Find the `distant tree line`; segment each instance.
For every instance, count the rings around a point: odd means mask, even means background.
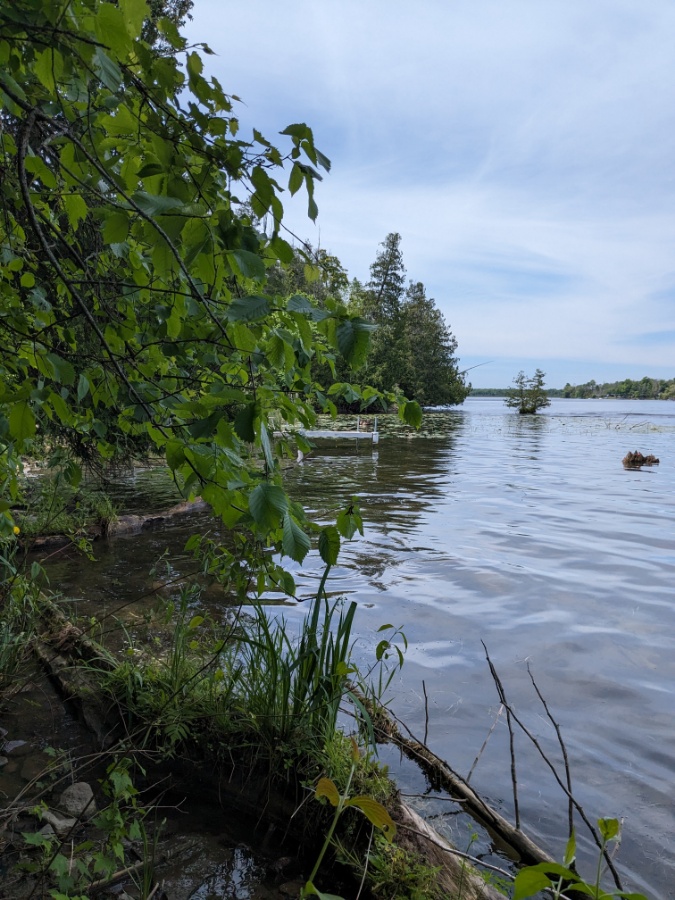
[[[370,277],[366,283],[351,278],[338,258],[324,250],[313,250],[308,245],[295,251],[295,257],[287,269],[278,266],[270,270],[268,277],[268,292],[289,296],[298,293],[308,295],[321,306],[336,301],[342,303],[350,314],[358,316],[372,327],[369,350],[358,374],[360,380],[383,392],[399,389],[409,398],[424,406],[461,404],[471,390],[458,366],[457,341],[433,299],[427,296],[424,284],[419,281],[406,281],[406,270],[403,263],[400,233],[391,233],[386,238],[370,269]],[[349,372],[336,362],[336,374],[339,380],[349,381]],[[348,391],[338,406],[343,410],[350,408]]]
[[[512,389],[510,388],[471,388],[470,396],[475,397],[507,397]],[[563,389],[555,388],[544,388],[543,391],[549,397],[564,397]]]
[[[597,383],[593,380],[581,385],[574,385],[566,384],[562,392],[562,396],[570,398],[589,398],[612,397],[631,399],[654,399],[675,400],[675,378],[670,380],[645,377],[640,380],[627,379],[610,383]]]

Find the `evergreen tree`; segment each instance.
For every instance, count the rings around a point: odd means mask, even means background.
[[[366,363],[365,380],[380,390],[392,390],[400,385],[405,375],[407,360],[404,343],[402,305],[405,289],[405,271],[400,246],[401,236],[397,233],[390,233],[381,245],[382,249],[370,269],[370,276],[362,300],[362,312],[366,319],[378,326],[371,339],[371,349]]]
[[[458,342],[448,327],[442,314],[432,299],[427,297],[424,285],[420,282],[410,282],[402,310],[403,322],[403,334],[408,362],[400,385],[404,393],[424,406],[458,404],[463,402],[470,390],[459,371],[455,354]]]

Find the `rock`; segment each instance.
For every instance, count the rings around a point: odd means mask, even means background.
[[[1,768],[8,764],[9,760],[5,757],[4,756],[0,756],[0,768]]]
[[[56,813],[51,810],[46,810],[41,812],[41,817],[43,821],[52,826],[55,832],[60,835],[66,834],[77,824],[77,820],[73,818],[68,818]]]
[[[54,836],[56,833],[53,828],[51,824],[46,824],[40,829],[38,833],[47,837]]]
[[[95,802],[93,798],[93,791],[90,785],[85,782],[79,782],[71,785],[63,791],[58,803],[58,807],[65,813],[76,818],[84,817],[88,819],[95,814],[97,810]]]
[[[21,740],[13,740],[5,743],[3,749],[3,753],[10,754],[15,757],[28,755],[31,751],[31,746],[27,741]]]
[[[25,758],[20,771],[21,776],[25,781],[30,782],[38,780],[44,776],[54,764],[52,759],[44,753],[40,752],[29,756]]]
[[[304,886],[304,882],[298,881],[289,881],[279,886],[279,891],[283,896],[295,898],[300,897],[300,893]]]

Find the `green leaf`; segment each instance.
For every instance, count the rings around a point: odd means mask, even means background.
[[[399,409],[399,416],[402,421],[418,430],[422,422],[422,409],[417,401],[407,401],[402,403]]]
[[[618,819],[614,818],[600,818],[598,821],[598,825],[602,838],[606,842],[617,838],[620,832],[620,823]]]
[[[125,59],[131,47],[131,41],[124,14],[121,9],[111,3],[104,2],[99,4],[95,22],[96,32],[99,40],[106,48],[110,48],[115,56]]]
[[[381,829],[386,839],[391,843],[396,833],[396,825],[388,812],[382,804],[370,797],[366,796],[357,796],[350,799],[345,802],[345,807],[355,807],[361,810],[371,823],[376,827]]]
[[[288,299],[287,308],[289,312],[301,313],[316,321],[320,321],[329,317],[330,313],[326,310],[317,308],[311,302],[304,294],[295,294]]]
[[[574,861],[576,854],[576,837],[573,829],[568,840],[563,861],[566,866],[570,866]]]
[[[336,334],[338,349],[347,362],[353,367],[357,368],[365,362],[370,344],[370,333],[373,329],[373,325],[355,320],[348,320],[343,322],[337,327]]]
[[[255,420],[258,414],[258,405],[254,402],[249,404],[240,411],[235,418],[234,423],[234,429],[237,435],[244,441],[251,443],[255,441]]]
[[[115,243],[121,243],[125,241],[128,235],[129,227],[129,219],[128,215],[120,211],[116,211],[107,217],[103,229],[103,236],[104,242],[108,244]]]
[[[118,0],[120,9],[122,11],[124,24],[130,37],[134,39],[140,36],[143,24],[149,14],[148,5],[142,0]]]
[[[318,543],[319,552],[322,559],[327,565],[335,565],[338,559],[341,543],[340,534],[336,526],[328,526],[320,532]]]
[[[238,298],[232,301],[227,311],[227,317],[229,321],[252,321],[263,318],[268,315],[270,311],[269,300],[263,296],[257,295],[249,295],[249,296]]]
[[[266,426],[263,421],[260,424],[260,439],[267,466],[272,471],[275,467],[275,461],[272,450],[269,434]]]
[[[62,200],[71,228],[76,229],[80,221],[86,218],[88,211],[88,207],[86,202],[82,196],[78,194],[67,194],[62,196]]]
[[[325,796],[334,807],[338,806],[340,799],[339,791],[333,781],[325,777],[322,777],[317,784],[315,791],[315,798],[318,799]]]
[[[183,444],[177,441],[171,441],[166,444],[165,452],[168,465],[174,471],[182,465],[185,461],[185,456]]]
[[[174,212],[185,209],[185,205],[183,201],[177,198],[164,195],[157,195],[144,191],[137,191],[132,195],[132,199],[139,209],[148,215],[152,216]]]
[[[155,162],[148,162],[141,168],[137,174],[137,177],[142,179],[164,173],[165,167],[159,163]]]
[[[236,270],[244,277],[260,280],[265,279],[266,271],[263,261],[258,254],[244,250],[236,250],[228,254],[229,261],[234,261]]]
[[[249,510],[255,522],[264,529],[270,529],[278,525],[281,518],[287,512],[288,504],[288,499],[284,491],[281,487],[263,482],[253,490],[249,498]]]
[[[295,195],[302,185],[304,181],[304,173],[301,167],[296,163],[294,163],[289,180],[289,190],[292,196]]]
[[[310,539],[291,515],[287,513],[284,518],[283,526],[282,547],[283,553],[287,555],[296,562],[302,563],[311,547]]]
[[[93,56],[95,67],[102,82],[111,92],[115,93],[119,88],[122,82],[122,73],[118,65],[105,53],[101,47],[97,47]]]
[[[22,401],[12,405],[9,416],[9,425],[10,433],[17,441],[21,442],[36,435],[36,421],[31,407],[27,401]]]
[[[533,896],[544,889],[552,886],[552,880],[543,872],[530,867],[520,870],[516,877],[514,887],[513,900],[522,900]]]

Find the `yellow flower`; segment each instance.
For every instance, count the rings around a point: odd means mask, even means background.
[[[18,535],[20,533],[20,529],[18,526],[14,526],[13,531],[14,535]]]

